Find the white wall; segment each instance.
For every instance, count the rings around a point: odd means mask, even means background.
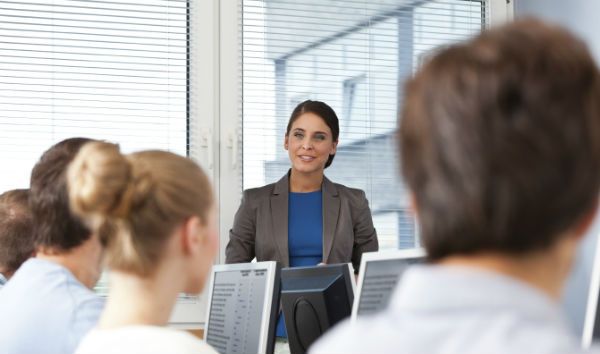
[[[600,13],[600,1],[594,0],[515,0],[514,11],[515,18],[529,15],[544,18],[563,25],[573,31],[585,40],[588,44],[598,62],[600,63],[600,21],[597,20],[598,13]]]

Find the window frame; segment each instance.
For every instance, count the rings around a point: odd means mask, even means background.
[[[219,141],[217,137],[219,125],[219,50],[219,0],[208,1],[190,1],[189,10],[189,41],[188,53],[189,57],[188,92],[188,156],[201,166],[213,184],[215,193],[214,197],[217,204],[219,200]],[[172,312],[169,324],[170,327],[189,330],[202,329],[204,325],[208,293],[204,291],[200,294],[198,303],[177,303]],[[215,262],[221,263],[218,257]]]
[[[241,152],[241,136],[238,127],[241,127],[242,109],[240,99],[241,81],[241,64],[238,59],[242,56],[239,32],[242,0],[235,1],[221,1],[219,10],[219,80],[217,80],[215,89],[219,92],[218,127],[221,142],[220,147],[221,165],[215,177],[215,181],[224,188],[219,190],[220,250],[219,264],[225,261],[225,248],[227,244],[229,231],[233,222],[233,218],[238,208],[242,193],[239,177],[241,165],[235,163]],[[513,19],[513,2],[509,0],[486,0],[486,5],[489,9],[489,16],[488,27],[504,23]],[[232,144],[231,140],[238,140],[238,144]]]
[[[219,251],[215,263],[220,264],[225,262],[225,249],[228,242],[230,229],[242,196],[241,177],[243,173],[241,161],[242,147],[241,124],[242,116],[241,87],[242,81],[240,25],[241,13],[241,0],[208,0],[192,2],[190,18],[191,33],[190,64],[190,129],[188,133],[190,141],[189,156],[201,165],[212,181],[218,206]],[[504,23],[513,19],[513,2],[509,0],[486,0],[489,11],[488,27]],[[187,328],[202,328],[204,324],[204,312],[194,317],[202,318],[202,322],[173,326]]]

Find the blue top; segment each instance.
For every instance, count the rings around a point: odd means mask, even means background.
[[[307,193],[289,193],[288,216],[288,245],[289,261],[290,267],[309,266],[313,266],[322,262],[323,256],[323,228],[322,193],[320,189],[319,191]],[[277,328],[277,336],[282,337],[287,337],[284,322],[280,313]]]
[[[289,261],[290,267],[309,266],[313,266],[322,262],[323,256],[323,223],[322,200],[322,193],[319,189],[319,191],[307,193],[289,193],[288,228],[288,243]]]
[[[0,341],[3,354],[31,353],[60,354],[68,354],[73,353],[82,337],[96,324],[105,302],[76,279],[69,270],[56,263],[35,258],[31,258],[24,263],[0,292]]]

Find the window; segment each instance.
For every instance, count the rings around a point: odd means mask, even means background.
[[[41,0],[15,1],[1,1],[0,9],[0,165],[4,166],[0,180],[0,190],[28,186],[31,169],[43,151],[66,137],[82,136],[119,142],[125,152],[151,148],[165,149],[186,155],[188,143],[188,28],[189,6],[188,1],[174,0],[127,0],[105,1],[57,0],[49,2]]]
[[[146,149],[166,149],[185,156],[190,148],[189,139],[197,137],[187,129],[197,123],[189,120],[190,5],[186,0],[117,0],[107,1],[55,0],[51,2],[38,0],[18,1],[7,0],[0,3],[0,165],[5,166],[0,177],[0,191],[28,186],[31,169],[42,153],[53,144],[65,138],[79,136],[101,139],[119,143],[125,152]],[[203,301],[197,297],[181,294],[171,319],[174,324],[189,326],[202,322]],[[106,296],[108,289],[108,275],[104,273],[95,290],[102,296]]]
[[[403,82],[436,47],[469,37],[488,25],[488,2],[482,0],[376,1],[361,1],[309,0],[300,2],[289,0],[242,0],[242,77],[243,83],[241,120],[242,124],[243,156],[242,187],[246,189],[277,181],[290,166],[283,142],[287,121],[295,103],[308,98],[325,101],[338,113],[341,129],[336,159],[325,173],[333,181],[364,190],[368,197],[382,248],[404,248],[418,246],[417,227],[407,208],[406,193],[399,176],[394,132],[397,126],[398,102]]]
[[[367,99],[368,88],[365,75],[361,75],[343,81],[342,112],[341,117],[345,117],[340,123],[340,131],[344,133],[346,138],[343,144],[349,144],[355,141],[361,140],[361,134],[369,127],[365,124],[369,121],[365,115],[368,111],[367,109],[368,97]]]

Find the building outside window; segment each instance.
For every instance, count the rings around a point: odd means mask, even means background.
[[[405,1],[340,1],[242,0],[242,14],[243,138],[243,163],[242,184],[244,189],[275,182],[286,172],[290,165],[283,143],[285,128],[293,107],[304,99],[322,100],[332,106],[340,120],[340,138],[335,160],[325,173],[332,181],[363,190],[367,193],[382,249],[418,247],[418,226],[409,211],[406,192],[399,175],[395,133],[403,83],[437,47],[467,38],[485,28],[487,19],[486,1],[455,0]]]

